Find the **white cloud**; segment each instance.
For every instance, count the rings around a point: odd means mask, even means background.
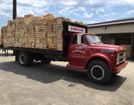
[[[24,16],[26,14],[34,14],[32,15],[42,14],[42,15],[46,14],[49,8],[48,7],[44,8],[38,8],[34,9],[33,7],[26,7],[18,6],[17,11],[17,16]]]
[[[62,7],[63,9],[58,12],[61,14],[66,14],[66,15],[71,13],[81,11],[85,12],[88,9],[92,9],[96,10],[97,15],[98,14],[101,13],[105,13],[107,7],[115,5],[134,5],[134,0],[107,0],[109,1],[103,0],[59,0],[57,3],[57,0],[17,0],[18,8],[19,6],[18,14],[19,16],[23,14],[25,14],[29,12],[29,13],[33,13],[35,14],[37,13],[42,14],[47,13],[48,8],[49,6]],[[1,0],[0,7],[0,16],[3,16],[10,17],[12,12],[12,0]],[[70,10],[72,9],[67,9],[68,7],[70,8],[70,6],[74,9]],[[7,11],[9,12],[11,13],[7,13]],[[45,9],[46,7],[47,9],[47,10]]]
[[[109,13],[105,14],[103,14],[102,17],[109,17],[113,15],[116,15],[118,13],[113,13],[115,12],[111,13],[107,14]]]
[[[26,9],[22,8],[17,8],[17,16],[20,16],[18,17],[23,16],[26,14],[33,14],[34,16],[34,10],[33,10],[29,8],[24,8]]]
[[[29,7],[27,6],[38,7],[39,8],[40,7],[44,7],[51,4],[52,3],[48,3],[50,2],[46,0],[17,0],[18,5],[25,6]]]
[[[106,7],[112,5],[134,5],[134,0],[106,0],[108,1],[104,0],[59,0],[57,3],[57,0],[47,0],[49,1],[45,0],[41,0],[38,2],[42,1],[40,2],[45,1],[46,1],[48,5],[55,5],[59,4],[57,5],[71,6],[80,6],[94,8]]]
[[[74,15],[77,16],[81,16],[79,14],[75,12]]]
[[[134,14],[134,10],[130,10],[125,14],[129,15]]]
[[[84,12],[84,17],[91,18],[93,15],[93,13],[88,14],[87,12]]]
[[[101,16],[103,16],[102,18],[106,20],[106,19],[110,17],[111,18],[117,16],[115,15],[119,16],[119,18],[121,17],[119,12],[112,8],[119,6],[123,7],[124,5],[126,10],[129,10],[126,14],[128,14],[124,16],[128,16],[134,14],[134,10],[130,10],[129,9],[130,6],[132,9],[132,5],[134,8],[134,0],[57,0],[59,1],[55,0],[17,0],[17,5],[18,9],[17,14],[18,12],[18,16],[23,16],[30,13],[36,15],[43,15],[50,12],[54,12],[56,15],[60,16],[64,16],[70,18],[75,17],[76,20],[80,18],[81,20],[84,19],[83,21],[87,21],[86,20],[85,18],[90,18],[94,16],[96,16],[95,18],[99,20]],[[0,6],[0,14],[1,18],[8,18],[8,19],[12,17],[12,0],[0,0],[1,1]],[[82,17],[80,16],[83,15]],[[111,17],[109,16],[112,15]],[[94,17],[93,20],[94,22]],[[114,10],[116,11],[113,11]]]
[[[118,13],[112,12],[111,15],[116,15]]]
[[[103,0],[59,0],[57,3],[57,0],[39,0],[41,1],[35,0],[18,0],[18,3],[22,4],[29,5],[36,7],[40,7],[52,5],[63,6],[72,6],[87,7],[94,8],[107,7],[107,6],[119,4],[122,5],[126,4],[133,5],[134,0],[122,0],[124,1],[120,0],[116,1],[118,0],[107,0],[109,1]]]
[[[0,16],[3,17],[11,17],[12,15],[12,5],[10,1],[1,1],[0,6]],[[5,5],[6,4],[8,5]]]
[[[104,14],[103,17],[105,17],[109,16],[109,14]]]
[[[125,0],[121,1],[123,0],[119,0],[115,2],[118,2],[118,4],[127,5],[134,5],[134,0]]]
[[[111,21],[116,19],[111,18],[108,18],[108,19],[105,20],[107,21]]]
[[[105,13],[105,12],[104,8],[100,8],[96,9],[96,11],[97,14],[101,13]]]
[[[69,7],[65,7],[60,10],[59,13],[65,15],[67,15],[73,12],[74,12],[72,7],[70,5]]]
[[[89,21],[89,20],[84,22],[88,23],[86,24],[98,23],[101,21],[99,20],[91,20]]]
[[[77,11],[85,11],[87,10],[83,7],[77,7],[79,8],[75,10]]]
[[[57,3],[57,1],[53,3],[64,5],[68,6],[72,6],[77,4],[77,1],[75,0],[74,1],[72,0],[73,1],[67,0],[62,0],[58,1]]]
[[[83,7],[81,7],[75,8],[71,6],[68,6],[63,8],[59,11],[59,13],[64,15],[68,15],[72,13],[77,16],[78,16],[78,13],[76,13],[80,11],[83,12],[87,10]]]
[[[107,1],[103,2],[103,0],[86,0],[88,1],[87,4],[92,7],[96,8],[105,7],[103,6],[107,5]]]

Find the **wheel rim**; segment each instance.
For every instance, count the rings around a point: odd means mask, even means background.
[[[25,62],[25,56],[24,55],[20,55],[19,60],[21,64],[24,64]]]
[[[97,80],[101,80],[104,76],[104,70],[101,66],[97,65],[96,65],[92,67],[91,70],[91,74],[93,78]]]

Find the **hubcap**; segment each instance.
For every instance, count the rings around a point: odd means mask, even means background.
[[[24,64],[25,62],[25,56],[24,55],[20,55],[19,60],[21,64]]]
[[[101,66],[97,65],[96,65],[92,67],[91,70],[91,74],[93,78],[97,80],[101,80],[104,76],[104,70]]]

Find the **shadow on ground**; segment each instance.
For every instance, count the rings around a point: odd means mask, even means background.
[[[0,53],[0,56],[3,56],[1,57],[5,56],[13,56],[13,53],[9,53],[6,55],[5,52],[1,52],[3,53]]]
[[[90,82],[87,76],[86,72],[82,72],[66,69],[65,67],[56,65],[48,64],[35,63],[33,66],[29,67],[22,67],[16,62],[2,62],[4,63],[0,63],[0,70],[1,70],[14,73],[16,74],[23,75],[30,79],[31,79],[47,84],[47,83],[51,83],[62,79],[69,82],[75,84],[74,86],[78,84],[81,84],[91,88],[98,89],[96,90],[111,91],[111,92],[115,91],[125,82],[126,78],[118,75],[113,78],[107,85],[100,85]],[[67,86],[71,86],[71,84],[70,85]]]

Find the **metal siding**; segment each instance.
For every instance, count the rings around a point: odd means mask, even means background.
[[[116,25],[110,26],[106,26],[106,29],[104,29],[104,26],[98,27],[92,27],[88,28],[88,32],[92,32],[96,34],[106,34],[111,33],[109,34],[116,33],[130,33],[134,32],[134,24],[125,24],[121,25]]]

